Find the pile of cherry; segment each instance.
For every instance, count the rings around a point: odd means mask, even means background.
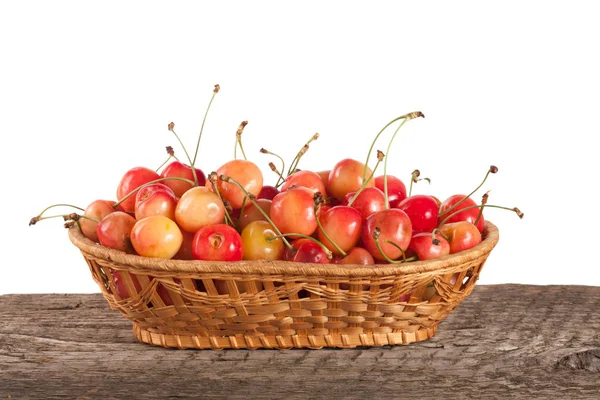
[[[261,153],[276,157],[282,162],[281,170],[269,162],[277,180],[274,185],[265,185],[261,169],[246,158],[241,139],[246,120],[236,131],[234,158],[208,175],[195,166],[202,130],[199,135],[194,158],[189,155],[171,123],[168,127],[180,143],[187,158],[187,163],[179,161],[171,147],[167,147],[169,159],[156,170],[145,167],[136,167],[126,171],[116,188],[116,200],[94,200],[85,209],[69,205],[81,212],[47,216],[47,210],[64,204],[49,206],[31,220],[30,225],[47,218],[62,217],[69,228],[78,225],[85,237],[106,247],[146,257],[205,260],[230,262],[242,260],[283,260],[301,262],[351,264],[389,264],[432,259],[466,250],[480,243],[484,226],[483,208],[494,207],[513,211],[522,218],[521,210],[487,204],[487,192],[478,205],[471,197],[498,168],[491,166],[481,184],[469,194],[456,194],[442,201],[432,195],[412,194],[412,185],[422,179],[417,169],[410,178],[409,192],[400,178],[386,173],[387,155],[377,150],[377,162],[373,169],[367,167],[376,141],[385,130],[397,122],[396,128],[387,146],[388,155],[396,134],[407,121],[424,116],[419,112],[413,112],[394,119],[377,134],[364,162],[344,158],[327,171],[314,171],[298,168],[299,161],[308,149],[311,142],[319,137],[316,133],[302,148],[285,172],[285,160],[270,151],[261,148]],[[219,87],[217,84],[205,114],[205,118]],[[384,174],[375,175],[380,162],[384,164]],[[238,147],[243,155],[237,158]]]

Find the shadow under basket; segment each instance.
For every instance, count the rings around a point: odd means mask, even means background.
[[[210,262],[156,259],[141,257],[106,248],[85,238],[77,227],[69,229],[69,238],[80,250],[110,307],[119,311],[133,323],[133,331],[138,341],[160,346],[185,349],[268,348],[272,349],[336,347],[345,348],[408,344],[429,339],[435,334],[438,324],[471,293],[487,258],[499,239],[498,228],[486,221],[482,243],[471,249],[430,261],[420,261],[403,264],[359,265],[316,264],[275,261]]]

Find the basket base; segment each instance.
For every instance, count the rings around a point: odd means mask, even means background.
[[[391,345],[405,345],[430,339],[437,332],[437,324],[428,328],[422,328],[414,332],[372,333],[350,334],[332,334],[319,336],[315,335],[271,336],[267,335],[255,336],[242,335],[230,336],[208,336],[167,334],[152,332],[142,328],[134,322],[133,329],[134,334],[140,342],[169,348],[190,349],[211,349],[215,350],[228,349],[279,349],[308,348],[312,349],[333,348],[377,347]]]

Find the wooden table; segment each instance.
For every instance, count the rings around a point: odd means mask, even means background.
[[[111,311],[100,294],[81,295],[63,294],[0,296],[0,398],[142,399],[191,398],[236,399],[274,398],[279,399],[297,398],[388,399],[491,398],[600,399],[600,287],[570,286],[480,285],[439,328],[435,337],[427,341],[406,346],[373,348],[305,350],[178,350],[155,347],[136,342],[131,330],[131,324],[116,311]]]

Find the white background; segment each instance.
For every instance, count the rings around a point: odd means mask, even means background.
[[[499,167],[475,198],[490,189],[490,203],[519,208],[526,214],[522,221],[511,212],[488,210],[485,215],[500,228],[501,239],[482,273],[480,284],[507,283],[600,285],[598,249],[597,163],[600,101],[598,46],[600,31],[593,2],[462,2],[360,2],[342,1],[264,2],[51,2],[7,1],[0,2],[0,107],[2,154],[0,293],[73,292],[99,292],[80,253],[70,242],[60,220],[48,220],[30,228],[27,221],[49,204],[67,202],[84,207],[96,198],[113,199],[122,173],[135,166],[158,167],[165,158],[164,147],[171,144],[180,156],[184,154],[166,126],[170,121],[192,152],[214,84],[222,85],[207,120],[199,154],[199,167],[208,173],[232,157],[236,127],[243,120],[248,120],[243,142],[249,157],[263,168],[268,183],[275,181],[266,164],[273,159],[257,152],[263,146],[290,160],[313,132],[322,134],[302,161],[300,168],[329,169],[342,157],[363,160],[373,137],[389,120],[410,111],[423,111],[427,118],[407,122],[391,150],[388,170],[406,181],[416,167],[433,182],[419,184],[414,191],[443,197],[467,193],[478,184],[491,163]],[[376,147],[385,150],[391,130]]]

